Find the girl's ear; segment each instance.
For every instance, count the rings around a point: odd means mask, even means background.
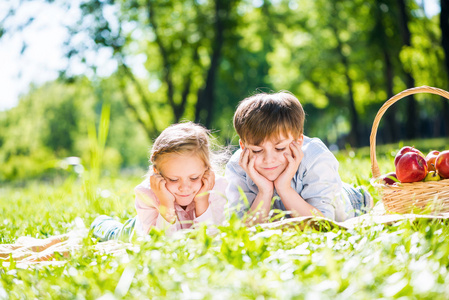
[[[153,165],[153,170],[154,174],[159,174],[159,173],[155,167]]]
[[[239,144],[241,149],[244,150],[245,148],[245,147],[241,139],[239,139]]]

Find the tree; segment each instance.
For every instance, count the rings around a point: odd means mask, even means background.
[[[440,0],[441,10],[440,17],[441,39],[441,44],[443,48],[445,56],[444,62],[448,76],[449,74],[449,3],[445,0]],[[445,124],[445,133],[446,137],[449,133],[449,100],[443,98],[443,113]]]
[[[205,85],[198,90],[197,102],[195,108],[195,122],[204,124],[208,128],[210,128],[212,121],[215,99],[215,93],[216,79],[222,54],[222,49],[225,42],[225,36],[224,34],[225,30],[232,30],[232,23],[228,22],[232,9],[233,1],[223,0],[214,0],[214,19],[213,23],[214,33],[210,58],[210,65],[208,69],[205,81]]]
[[[395,65],[401,64],[398,60],[401,45],[398,42],[398,32],[393,4],[391,0],[376,0],[371,7],[375,21],[375,24],[372,29],[368,42],[378,49],[380,54],[379,58],[384,61],[383,72],[384,76],[380,88],[385,87],[387,99],[391,98],[394,94],[393,90],[394,86],[394,78],[396,73],[395,69]],[[389,108],[389,113],[384,116],[386,125],[387,123],[388,130],[384,130],[385,140],[389,142],[397,141],[399,137],[399,123],[397,117],[397,105],[394,105]]]
[[[420,125],[419,117],[417,113],[417,103],[414,96],[412,94],[407,102],[407,109],[406,132],[406,137],[409,139],[416,138],[419,131]],[[399,16],[398,20],[403,44],[404,47],[411,47],[411,35],[409,27],[409,15],[407,6],[404,0],[398,0]],[[415,87],[415,80],[409,67],[403,65],[403,68],[405,76],[405,81],[407,88],[411,88]]]
[[[118,68],[118,73],[123,79],[119,86],[123,95],[123,99],[147,132],[149,137],[154,137],[167,123],[162,123],[157,116],[166,108],[170,109],[172,115],[169,122],[178,122],[183,118],[192,119],[210,126],[213,115],[213,104],[215,100],[215,83],[222,55],[222,49],[225,43],[226,31],[232,31],[235,23],[228,21],[235,13],[235,6],[238,1],[215,0],[211,1],[155,1],[151,0],[111,1],[89,0],[81,4],[83,15],[80,26],[72,31],[74,36],[86,31],[94,44],[94,50],[111,49]],[[132,58],[144,57],[144,74],[135,75],[135,66],[130,66]],[[79,45],[70,44],[68,56],[85,55]],[[145,86],[149,85],[153,87],[150,92]]]

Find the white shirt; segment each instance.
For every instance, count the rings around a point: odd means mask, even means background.
[[[291,182],[291,186],[305,201],[319,210],[327,218],[338,221],[343,221],[354,216],[354,210],[350,201],[342,191],[342,182],[338,172],[339,163],[336,158],[321,140],[317,138],[310,138],[305,135],[302,149],[304,156],[299,166],[298,170],[293,177]],[[228,186],[226,190],[226,196],[229,202],[230,208],[235,210],[240,217],[250,208],[258,193],[258,188],[255,184],[238,163],[242,150],[238,149],[232,156],[226,166],[225,177],[228,181]],[[279,197],[274,202],[272,209],[287,210]],[[238,187],[240,186],[247,199],[247,203],[241,196]],[[279,196],[275,189],[272,197]]]

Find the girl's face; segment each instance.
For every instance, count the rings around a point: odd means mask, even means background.
[[[205,164],[199,156],[193,153],[188,153],[184,154],[167,154],[163,156],[159,169],[160,174],[165,178],[168,191],[173,194],[178,205],[182,206],[186,206],[190,204],[202,186],[202,178],[206,170]]]

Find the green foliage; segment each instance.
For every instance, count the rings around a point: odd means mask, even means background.
[[[90,165],[89,124],[99,123],[102,106],[106,103],[111,107],[110,132],[105,145],[102,162],[105,173],[114,174],[120,169],[147,168],[148,147],[161,130],[173,122],[183,120],[196,120],[207,124],[222,144],[237,144],[237,138],[231,122],[234,111],[239,101],[256,92],[288,90],[295,94],[304,106],[306,113],[305,133],[343,149],[348,143],[357,146],[368,145],[371,125],[380,107],[390,96],[407,88],[406,71],[412,76],[416,86],[426,85],[444,88],[449,86],[438,15],[426,16],[419,0],[405,1],[412,44],[404,46],[401,28],[399,2],[388,0],[349,1],[309,0],[248,1],[244,0],[164,1],[106,1],[88,0],[80,2],[80,20],[70,32],[73,36],[67,43],[67,58],[83,62],[92,72],[90,77],[74,77],[66,69],[59,79],[31,89],[21,100],[18,106],[0,114],[0,182],[38,177],[52,178],[65,172],[53,168],[61,159],[72,156],[81,157],[83,165]],[[447,117],[442,98],[435,95],[421,94],[416,96],[421,127],[414,135],[426,138],[442,135]],[[405,98],[390,108],[379,126],[378,143],[399,142],[407,130],[409,98]],[[91,58],[94,53],[110,53],[110,65],[118,67],[109,75],[102,77],[96,59]],[[351,141],[353,131],[358,139]]]
[[[303,230],[285,229],[264,230],[260,227],[246,228],[234,214],[226,226],[220,226],[215,234],[208,234],[204,226],[168,237],[154,228],[146,241],[135,240],[131,248],[118,257],[96,251],[93,246],[98,242],[89,235],[83,240],[81,249],[73,252],[68,259],[61,256],[54,259],[68,262],[58,266],[44,266],[26,269],[17,268],[15,263],[0,265],[0,295],[10,299],[23,298],[97,298],[102,297],[134,299],[150,298],[155,299],[210,299],[225,298],[254,299],[263,297],[273,299],[313,298],[326,299],[376,299],[380,298],[443,299],[449,295],[449,248],[447,244],[449,229],[446,222],[427,220],[414,222],[403,221],[390,226],[377,225],[349,230],[335,229],[321,232],[308,227]],[[30,182],[23,186],[5,185],[0,188],[0,243],[12,243],[21,235],[43,238],[65,233],[72,229],[76,218],[81,218],[87,226],[101,213],[105,212],[123,221],[135,215],[132,190],[140,181],[141,177],[103,178],[96,185],[96,197],[100,200],[101,206],[93,206],[81,189],[82,181],[75,176],[50,183]],[[370,162],[366,151],[352,153],[349,148],[346,152],[337,153],[340,163],[340,174],[348,183],[369,185],[370,173]],[[392,158],[400,144],[379,149],[379,165],[392,164]]]
[[[121,90],[123,100],[150,137],[156,136],[158,132],[169,124],[184,119],[205,121],[201,114],[214,114],[207,126],[222,131],[221,139],[225,142],[233,141],[234,133],[230,124],[235,107],[239,101],[256,91],[287,90],[293,92],[308,109],[307,134],[317,136],[330,143],[339,143],[354,131],[358,133],[356,141],[350,141],[355,145],[366,145],[368,130],[380,105],[391,96],[407,88],[406,71],[412,76],[416,85],[427,85],[445,88],[448,82],[444,60],[438,16],[427,17],[419,1],[405,1],[405,10],[410,19],[407,23],[411,33],[411,46],[404,46],[401,30],[400,6],[397,1],[383,0],[331,1],[327,0],[311,1],[304,0],[290,1],[194,1],[172,1],[155,2],[133,1],[84,1],[81,5],[83,16],[74,33],[85,32],[93,43],[93,50],[107,48],[118,65],[116,91]],[[442,120],[441,101],[424,96],[426,103],[420,104],[420,118],[428,122],[433,119]],[[398,118],[398,125],[404,124],[408,116],[405,103],[400,103],[392,118]],[[70,44],[73,53],[84,55],[86,44]],[[200,101],[200,94],[210,86],[213,90],[206,101]],[[416,136],[432,135],[427,128]],[[131,66],[130,61],[138,61],[138,68]],[[94,71],[98,66],[86,62]],[[441,135],[441,131],[436,127],[434,135]]]
[[[119,95],[111,93],[109,88],[113,83],[114,78],[104,81],[101,85],[93,87],[91,82],[83,78],[78,78],[74,83],[52,82],[33,90],[21,100],[18,106],[8,111],[0,112],[0,162],[3,166],[0,170],[0,181],[22,180],[32,178],[49,178],[62,175],[69,175],[65,168],[60,168],[66,156],[80,157],[84,166],[88,166],[92,164],[101,164],[103,172],[112,173],[117,173],[122,167],[143,169],[147,167],[147,156],[149,145],[148,138],[132,117],[125,113],[124,105]],[[110,109],[110,122],[99,127],[109,131],[109,137],[107,141],[105,133],[99,132],[98,136],[100,144],[96,148],[104,150],[94,152],[96,158],[92,157],[92,140],[96,140],[97,133],[92,129],[99,122],[104,122],[105,118],[101,118],[101,108],[104,103],[109,103]],[[106,100],[101,97],[105,95],[109,96]],[[93,97],[97,93],[102,96]]]

